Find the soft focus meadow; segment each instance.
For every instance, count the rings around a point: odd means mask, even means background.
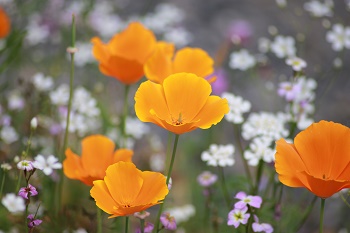
[[[82,1],[46,0],[28,1],[0,0],[0,214],[0,232],[35,232],[74,233],[131,232],[224,233],[228,232],[329,233],[350,233],[350,227],[350,87],[350,0],[315,0],[299,1],[277,0],[241,1],[219,0],[138,1],[118,0]]]

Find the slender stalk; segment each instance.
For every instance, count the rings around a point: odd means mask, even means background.
[[[129,217],[127,216],[126,215],[125,222],[125,233],[128,233]]]
[[[141,231],[141,233],[144,233],[145,220],[144,219],[140,219],[140,223],[141,227],[140,225]]]
[[[0,197],[2,197],[2,194],[5,181],[5,174],[6,176],[4,169],[3,171],[2,178],[0,192]]]
[[[240,129],[238,125],[234,124],[234,131],[238,146],[239,152],[240,155],[244,166],[245,172],[249,181],[252,181],[252,175],[251,175],[249,167],[245,158],[244,157],[244,150],[242,146],[240,133]]]
[[[179,137],[180,136],[176,134],[175,137],[171,159],[167,174],[166,184],[168,185],[170,180],[171,175],[174,162],[175,158],[176,151]],[[158,212],[155,227],[156,225],[156,232],[159,232],[160,216],[162,212],[163,207],[165,200],[165,198],[162,203],[160,205],[159,210]]]
[[[320,217],[320,222],[319,229],[319,233],[323,233],[323,225],[324,217],[324,213],[325,199],[321,198],[321,202]]]
[[[124,97],[123,114],[122,112],[121,123],[121,132],[120,147],[125,147],[126,141],[126,129],[125,131],[126,125],[126,120],[128,113],[128,96],[130,88],[130,85],[125,85]]]
[[[102,233],[102,212],[100,208],[96,206],[97,208],[97,233]]]
[[[230,202],[230,198],[227,188],[225,178],[223,167],[219,167],[219,173],[220,181],[224,197],[226,204],[229,210],[231,207]]]
[[[258,169],[256,175],[256,182],[252,193],[253,195],[257,194],[261,178],[263,172],[264,162],[261,158],[258,165]]]
[[[349,207],[350,207],[350,205],[346,198],[344,196],[342,192],[340,191],[339,193],[341,198],[345,204]],[[1,195],[1,191],[0,193]]]
[[[74,56],[76,51],[75,46],[76,35],[75,20],[75,16],[73,13],[72,18],[72,26],[71,31],[72,35],[71,42],[71,47],[66,50],[70,53],[71,59],[70,81],[69,94],[68,106],[66,120],[66,125],[64,137],[62,150],[59,157],[61,162],[63,161],[63,156],[67,147],[68,137],[69,132],[70,116],[72,105],[73,94],[74,72]],[[61,199],[63,184],[63,172],[59,171],[60,178],[56,187],[57,201],[56,211],[57,215],[61,204]]]
[[[165,165],[169,164],[170,163],[171,155],[171,145],[173,137],[173,134],[170,132],[168,132],[167,148],[166,149],[166,158]],[[166,174],[168,173],[168,169],[167,167],[164,171],[165,175]]]
[[[315,195],[310,205],[308,205],[308,207],[304,214],[303,215],[303,216],[299,225],[297,229],[297,232],[299,232],[299,231],[306,221],[310,214],[312,209],[313,209],[315,203],[317,199],[317,195],[316,197]]]

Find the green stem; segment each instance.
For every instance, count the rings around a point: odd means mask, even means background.
[[[231,209],[230,201],[230,197],[227,189],[225,178],[223,167],[219,167],[219,171],[220,181],[224,197],[226,204],[229,210],[230,209]]]
[[[256,175],[256,182],[252,193],[253,195],[257,194],[261,178],[263,172],[264,162],[261,158],[258,165],[258,169]]]
[[[173,135],[169,130],[168,135],[167,145],[166,154],[166,158],[165,165],[169,164],[170,163],[171,155],[171,145],[173,137],[172,137]],[[164,173],[166,174],[168,173],[168,169],[167,167],[165,171],[164,169]]]
[[[324,213],[325,199],[321,198],[321,203],[320,216],[320,220],[319,233],[323,233],[323,227]]]
[[[240,127],[239,129],[238,125],[234,124],[234,130],[235,136],[238,146],[238,147],[242,161],[244,166],[245,172],[249,181],[252,181],[252,175],[251,175],[249,167],[245,158],[244,157],[244,150],[242,146],[240,132]]]
[[[306,221],[310,214],[317,199],[317,195],[316,197],[315,195],[310,205],[308,205],[308,207],[303,216],[299,225],[297,229],[297,232],[299,232],[299,231]]]
[[[145,220],[144,219],[140,219],[141,231],[141,233],[144,233]]]
[[[102,233],[102,212],[100,208],[96,206],[97,208],[97,233]]]
[[[62,150],[60,154],[60,160],[62,163],[65,152],[65,151],[67,147],[69,130],[70,119],[70,115],[72,106],[73,93],[74,73],[74,67],[75,69],[74,63],[75,51],[70,51],[71,59],[70,81],[69,94],[68,106],[66,120],[66,125],[63,144]],[[56,187],[57,190],[56,193],[58,197],[57,200],[56,212],[57,214],[61,204],[61,197],[63,186],[63,174],[62,170],[59,172],[60,178]],[[70,49],[74,50],[75,48],[76,33],[75,22],[75,16],[73,13],[72,18],[72,25],[71,32],[72,34],[71,47]]]
[[[346,198],[344,196],[341,190],[339,193],[341,198],[345,204],[349,207],[350,207],[350,205]]]
[[[168,170],[166,182],[167,186],[169,183],[170,178],[171,176],[172,170],[175,158],[176,151],[179,137],[180,136],[176,134],[172,153],[170,164]],[[156,232],[158,232],[160,231],[159,226],[160,222],[160,218],[162,211],[165,200],[165,198],[162,203],[160,205],[159,210],[158,212],[155,227],[156,225]]]
[[[128,233],[129,217],[127,216],[126,215],[125,224],[125,233]]]
[[[120,147],[122,147],[122,148],[126,146],[126,129],[125,131],[126,125],[126,120],[128,113],[128,96],[130,88],[130,85],[125,85],[124,98],[123,113],[121,119],[121,132]]]
[[[5,181],[5,174],[6,176],[4,169],[3,172],[2,177],[3,175],[2,179],[0,191],[0,197],[2,197],[2,194]]]

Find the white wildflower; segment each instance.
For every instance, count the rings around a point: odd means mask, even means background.
[[[275,151],[270,147],[273,142],[273,140],[269,137],[257,137],[252,140],[252,141],[249,146],[249,149],[244,152],[244,157],[248,162],[249,165],[253,166],[257,166],[260,160],[262,159],[265,163],[270,163],[274,161],[274,157]]]
[[[30,45],[37,45],[37,44],[46,42],[50,35],[50,31],[48,26],[46,25],[40,24],[40,19],[41,21],[40,15],[36,14],[34,14],[30,19],[27,27],[26,40]]]
[[[7,97],[8,101],[8,108],[11,110],[19,110],[23,109],[24,105],[25,105],[25,101],[20,92],[16,90],[14,90],[10,92]]]
[[[291,66],[294,71],[300,71],[307,66],[307,65],[306,61],[298,57],[290,57],[286,59],[286,64],[290,66]]]
[[[43,91],[43,92],[51,90],[54,84],[52,77],[49,76],[45,77],[43,73],[37,73],[33,76],[33,80],[32,81],[35,88],[39,91]]]
[[[25,209],[25,202],[23,198],[14,194],[15,193],[8,193],[3,197],[1,202],[8,210],[10,212],[14,214],[21,214]]]
[[[255,66],[256,62],[256,58],[255,60],[254,56],[250,55],[248,51],[244,49],[239,50],[241,51],[231,53],[229,63],[230,68],[234,69],[238,69],[244,71]]]
[[[92,45],[91,43],[77,42],[76,45],[77,49],[78,47],[78,51],[79,52],[75,53],[75,61],[74,59],[75,64],[79,67],[82,67],[90,63],[93,63],[95,60],[92,53]],[[70,60],[70,56],[68,56],[69,58]]]
[[[232,144],[224,145],[219,145],[214,144],[210,145],[209,150],[207,151],[202,152],[201,157],[203,161],[207,162],[207,165],[212,166],[219,166],[223,167],[228,166],[233,166],[235,162],[234,159],[234,152],[235,148]]]
[[[224,92],[221,97],[227,99],[229,106],[229,112],[225,115],[225,119],[229,122],[231,122],[235,124],[239,124],[243,122],[244,121],[243,114],[244,113],[249,112],[251,107],[251,103],[248,101],[243,99],[242,97],[233,95],[233,94],[226,92]]]
[[[287,36],[285,36],[277,35],[274,40],[271,44],[270,47],[272,52],[279,58],[291,57],[295,56],[296,50],[295,45],[295,41],[293,37]]]
[[[164,211],[166,213],[168,213],[175,218],[177,224],[188,221],[192,216],[194,216],[196,211],[194,206],[191,204],[187,204],[187,205],[175,207]]]
[[[17,133],[13,127],[9,126],[3,126],[0,132],[0,139],[6,143],[6,144],[10,144],[18,140],[19,138],[18,134]]]
[[[325,3],[321,3],[321,2],[317,0],[314,0],[304,3],[304,9],[309,12],[315,17],[320,17],[331,16],[333,15],[332,11],[333,3],[330,1],[326,1]]]
[[[268,38],[262,37],[258,39],[258,50],[262,53],[267,53],[269,51],[271,42]]]
[[[136,139],[139,139],[144,135],[149,133],[150,129],[148,125],[142,122],[137,118],[128,117],[126,120],[126,125],[125,130],[127,135],[132,137]]]
[[[34,166],[39,168],[43,171],[46,176],[51,175],[54,169],[61,169],[62,167],[62,165],[55,156],[51,155],[50,155],[46,158],[42,155],[38,154],[34,159],[35,160],[33,163]]]
[[[189,44],[192,40],[192,34],[184,28],[182,27],[177,27],[166,31],[163,36],[166,41],[174,43],[177,47],[182,47]]]
[[[61,84],[58,88],[50,93],[50,97],[52,104],[62,106],[60,105],[64,105],[68,104],[69,96],[69,86],[66,84]]]
[[[344,27],[344,26],[340,24],[336,24],[332,26],[332,30],[327,32],[326,36],[326,40],[330,43],[332,44],[332,49],[335,51],[340,51],[344,49],[344,48],[349,49],[350,49],[350,27]]]

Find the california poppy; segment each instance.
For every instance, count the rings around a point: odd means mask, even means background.
[[[283,139],[276,141],[275,167],[276,171],[279,175],[279,180],[287,186],[294,187],[302,187],[306,188],[317,196],[323,198],[327,198],[345,188],[350,188],[350,128],[337,123],[324,121],[318,123],[314,123],[295,137],[294,144],[288,143]]]
[[[91,196],[95,199],[97,206],[108,214],[111,214],[110,218],[121,216],[125,216],[133,214],[133,213],[142,211],[150,207],[158,204],[162,202],[169,191],[166,182],[166,177],[160,173],[156,172],[146,171],[143,172],[136,168],[135,164],[128,162],[118,162],[108,167],[106,171],[106,175],[103,180],[97,180],[93,182],[93,186],[90,192]]]
[[[213,124],[217,124],[229,110],[227,100],[216,96],[209,96],[212,90],[210,85],[206,80],[191,73],[179,73],[168,76],[164,81],[162,85],[149,81],[143,82],[138,89],[135,95],[135,109],[137,117],[144,122],[151,122],[176,134],[182,134],[200,128],[205,129],[210,128]]]
[[[153,52],[156,47],[156,38],[152,31],[148,30],[140,22],[131,22],[125,30],[117,34],[106,44],[103,43],[100,38],[96,37],[92,38],[91,42],[93,43],[93,55],[99,62],[99,68],[102,73],[117,79],[127,85],[135,83],[141,79],[144,74],[143,67],[144,64],[148,58]]]
[[[5,37],[9,34],[11,26],[10,24],[10,20],[8,16],[4,10],[0,7],[0,38],[4,38]]]
[[[144,69],[146,77],[150,80],[157,83],[162,83],[165,78],[172,74],[177,73],[184,72],[196,74],[197,76],[205,78],[213,73],[214,69],[213,67],[214,63],[213,59],[203,50],[199,48],[194,48],[186,47],[176,52],[175,57],[174,54],[175,49],[173,44],[164,42],[158,42],[154,53],[149,58],[145,64]]]
[[[82,153],[81,157],[74,153],[68,148],[65,153],[67,158],[63,162],[63,167],[64,173],[68,178],[72,179],[76,179],[81,181],[87,185],[92,186],[94,180],[103,179],[106,170],[108,166],[112,164],[120,161],[131,162],[133,151],[126,149],[121,149],[115,150],[115,146],[114,142],[110,139],[102,135],[92,135],[87,137],[82,140]]]

